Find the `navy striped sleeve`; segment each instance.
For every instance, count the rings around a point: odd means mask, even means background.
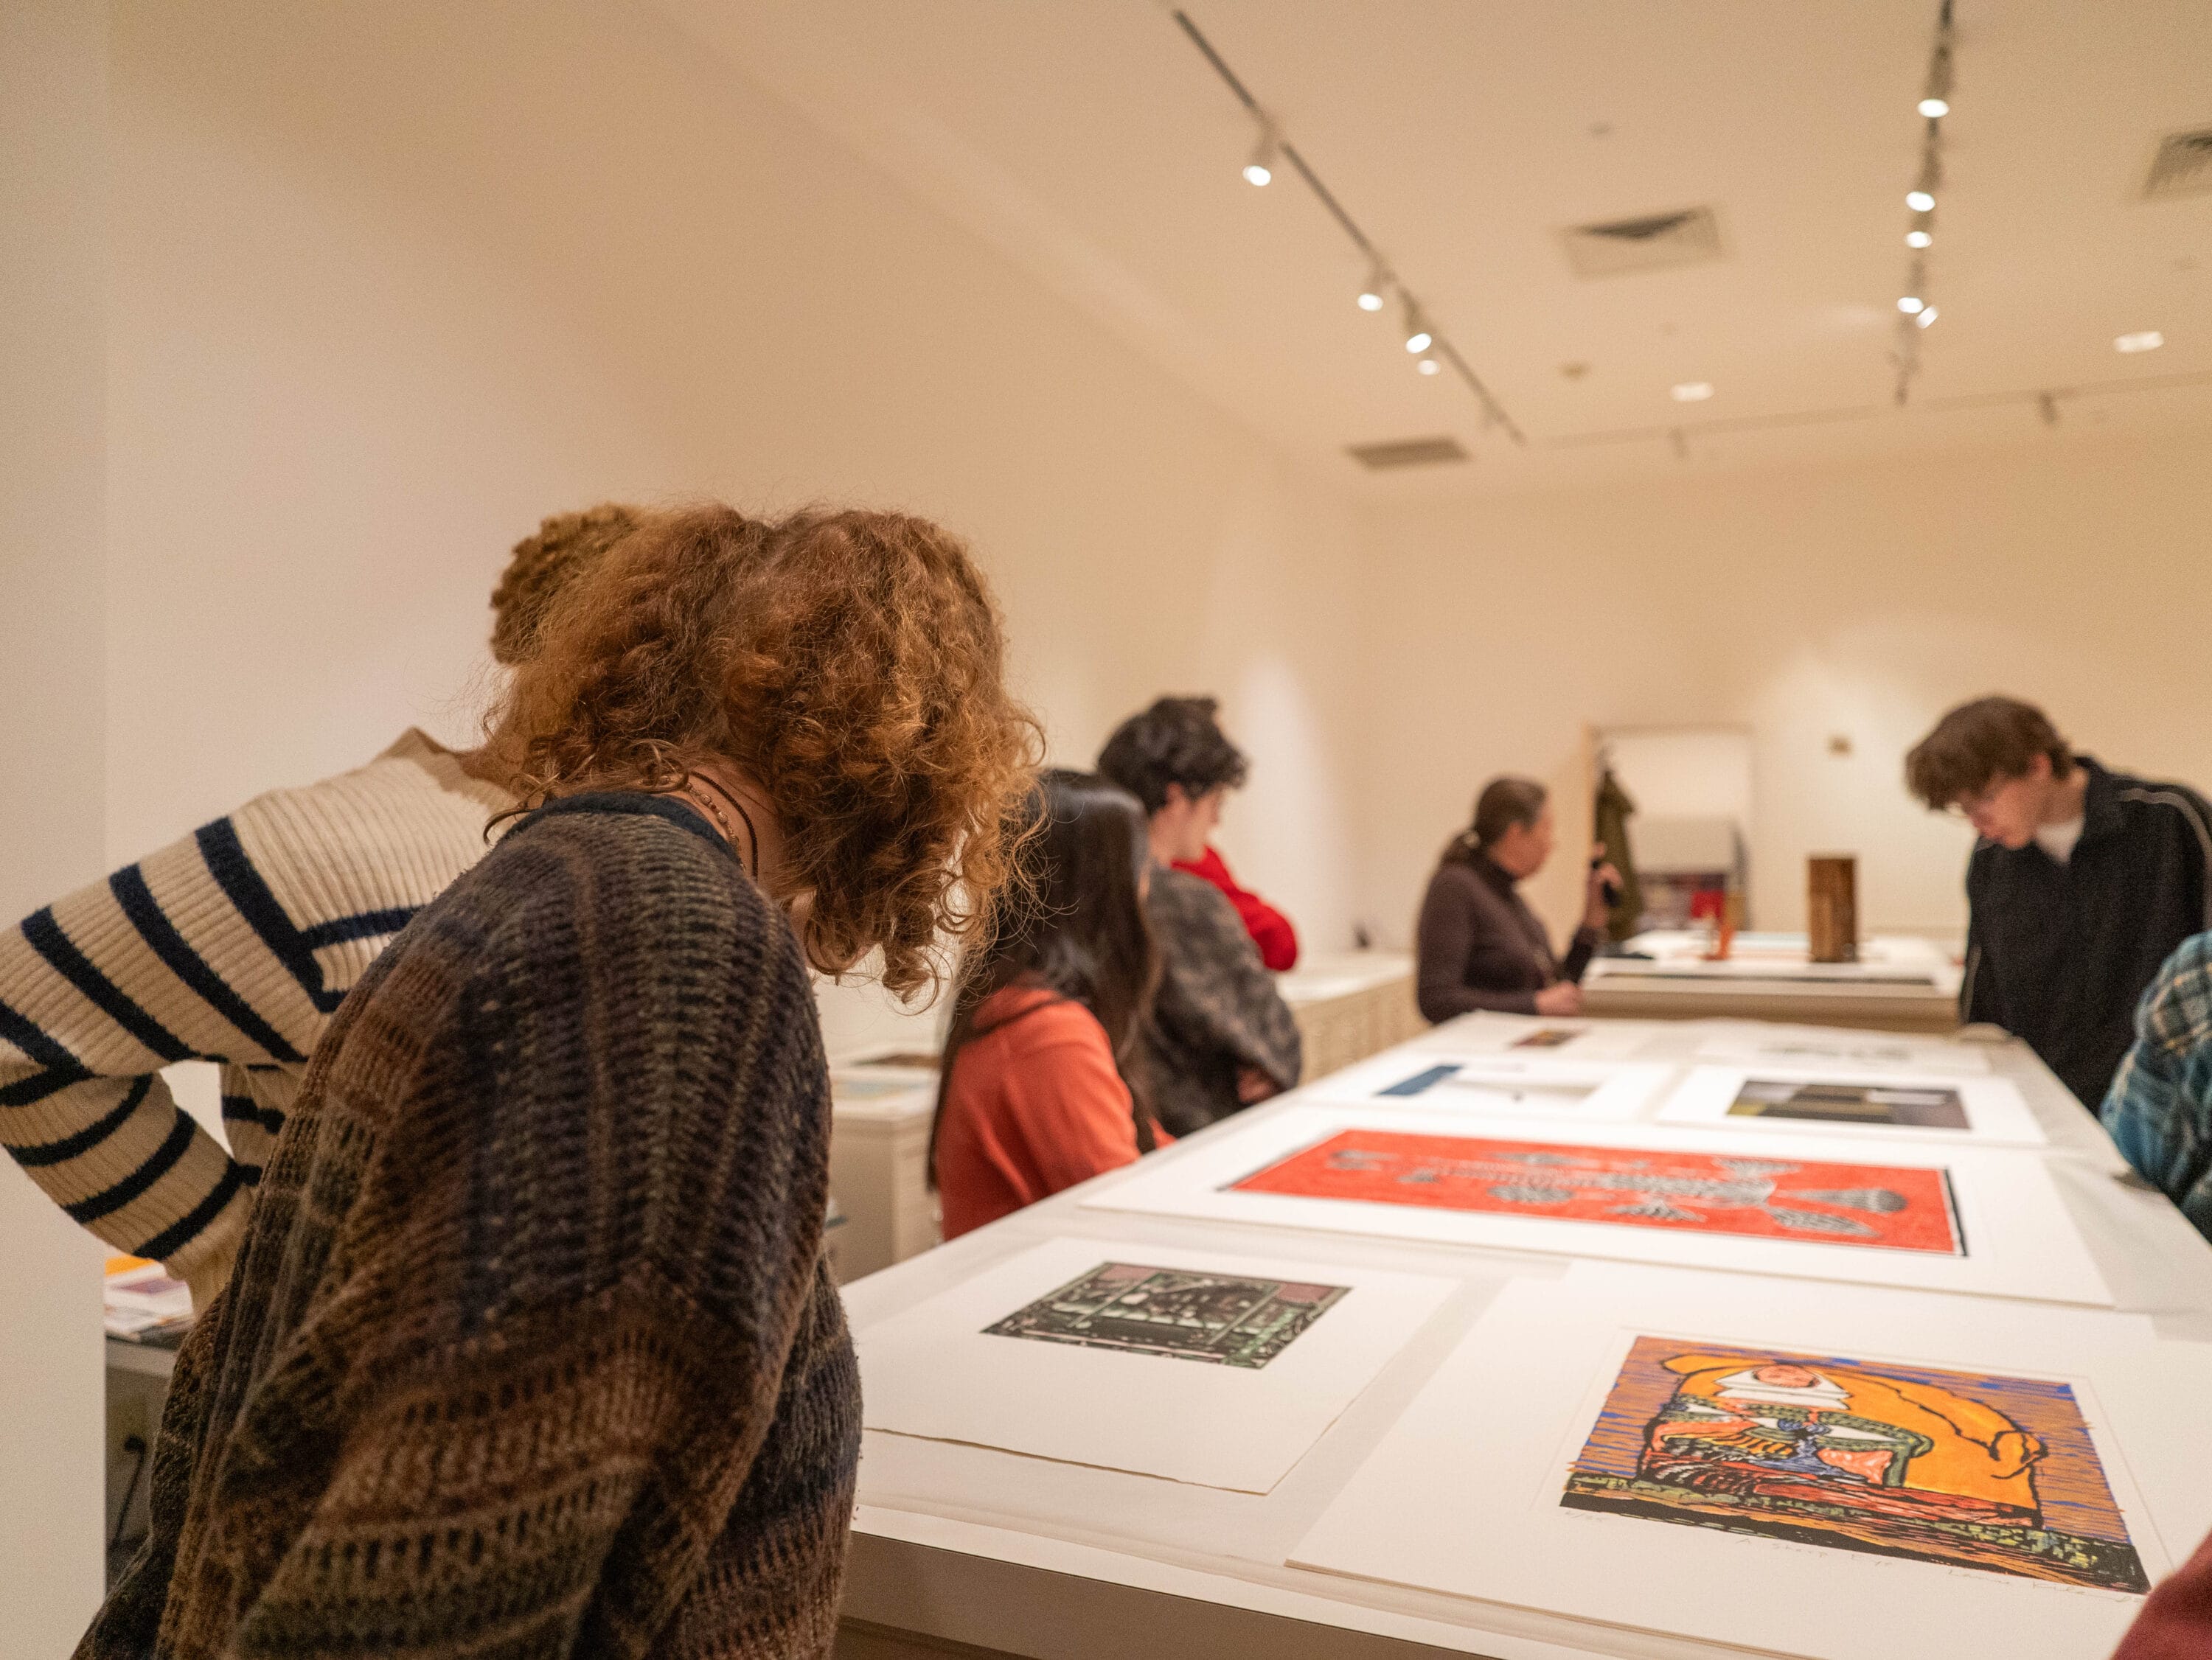
[[[191,1048],[169,1032],[145,1009],[125,993],[76,948],[56,921],[51,907],[43,908],[27,918],[21,926],[27,939],[49,965],[144,1046],[168,1063],[191,1057]]]
[[[117,871],[108,881],[125,915],[149,946],[184,983],[240,1032],[278,1062],[300,1063],[305,1058],[191,947],[162,912],[136,865]]]
[[[298,937],[312,950],[355,940],[397,933],[405,927],[416,913],[416,906],[380,910],[339,918],[300,931]],[[318,971],[317,985],[321,984]]]
[[[203,827],[194,835],[205,865],[227,897],[297,981],[319,1013],[328,1015],[343,1001],[343,993],[326,991],[310,942],[295,926],[248,857],[231,821],[224,817]]]
[[[64,1206],[64,1212],[79,1223],[88,1223],[124,1208],[153,1184],[184,1156],[198,1128],[190,1116],[179,1112],[169,1135],[148,1160],[125,1178],[106,1190]]]
[[[187,1243],[218,1216],[241,1187],[252,1185],[252,1181],[235,1161],[230,1162],[210,1194],[177,1222],[140,1245],[134,1254],[155,1260],[164,1260]]]
[[[127,1121],[149,1094],[154,1079],[149,1075],[138,1077],[117,1106],[94,1123],[65,1137],[51,1142],[9,1148],[9,1153],[17,1163],[27,1167],[39,1167],[62,1163],[80,1155],[100,1143]]]
[[[33,1022],[4,1003],[0,1003],[0,1037],[21,1051],[44,1070],[0,1087],[0,1106],[25,1106],[94,1076],[93,1073]]]

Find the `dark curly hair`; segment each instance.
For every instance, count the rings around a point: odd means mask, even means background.
[[[1097,757],[1097,771],[1137,797],[1149,815],[1166,805],[1168,785],[1176,785],[1194,799],[1219,789],[1240,789],[1249,777],[1248,759],[1223,733],[1216,719],[1218,700],[1208,696],[1165,696],[1117,727]]]
[[[794,885],[813,897],[805,930],[810,960],[833,973],[880,948],[884,984],[903,995],[938,980],[937,947],[963,943],[1018,865],[1019,803],[1032,787],[1042,736],[1036,721],[1005,688],[1001,621],[984,581],[957,539],[926,520],[890,512],[810,511],[770,524],[716,505],[659,517],[610,552],[599,569],[562,592],[544,617],[537,655],[520,666],[489,737],[525,803],[592,789],[676,790],[701,759],[726,758],[767,793],[782,825]]]
[[[495,659],[503,664],[514,666],[531,656],[543,618],[555,598],[568,584],[598,564],[608,550],[653,518],[646,509],[609,501],[580,512],[546,517],[535,534],[517,543],[489,600],[495,618],[491,642]]]

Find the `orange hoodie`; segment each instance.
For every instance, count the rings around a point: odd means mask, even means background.
[[[1083,1004],[1042,988],[1007,987],[993,995],[975,1011],[975,1035],[959,1051],[945,1087],[935,1157],[945,1239],[950,1239],[1139,1157],[1131,1094],[1116,1067],[1105,1029]]]

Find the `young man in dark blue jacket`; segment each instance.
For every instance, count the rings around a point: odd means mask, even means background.
[[[2071,750],[2040,709],[2011,698],[1989,697],[1954,708],[1906,758],[1908,785],[1932,810],[1960,812],[1980,835],[1966,872],[1971,925],[1960,1011],[1963,1021],[1992,1022],[2023,1039],[2091,1112],[2097,1110],[2132,1039],[2135,1004],[2166,960],[2185,938],[2212,927],[2212,810],[2192,790],[2112,772]]]

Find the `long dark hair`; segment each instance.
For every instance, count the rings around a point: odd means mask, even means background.
[[[1539,781],[1507,774],[1492,779],[1479,795],[1471,827],[1456,836],[1445,850],[1444,861],[1473,863],[1512,827],[1534,826],[1541,815],[1547,800],[1547,791]]]
[[[1159,976],[1159,962],[1139,892],[1149,855],[1145,811],[1134,797],[1097,773],[1052,768],[1043,772],[1024,809],[1025,883],[1007,889],[988,918],[981,937],[964,958],[942,1058],[938,1102],[930,1135],[930,1180],[934,1185],[936,1148],[947,1087],[962,1048],[999,1026],[977,1027],[976,1014],[994,993],[1007,987],[1035,987],[1080,1003],[1099,1021],[1132,1094],[1139,1148],[1149,1152],[1157,1143],[1146,1093],[1130,1061]]]

